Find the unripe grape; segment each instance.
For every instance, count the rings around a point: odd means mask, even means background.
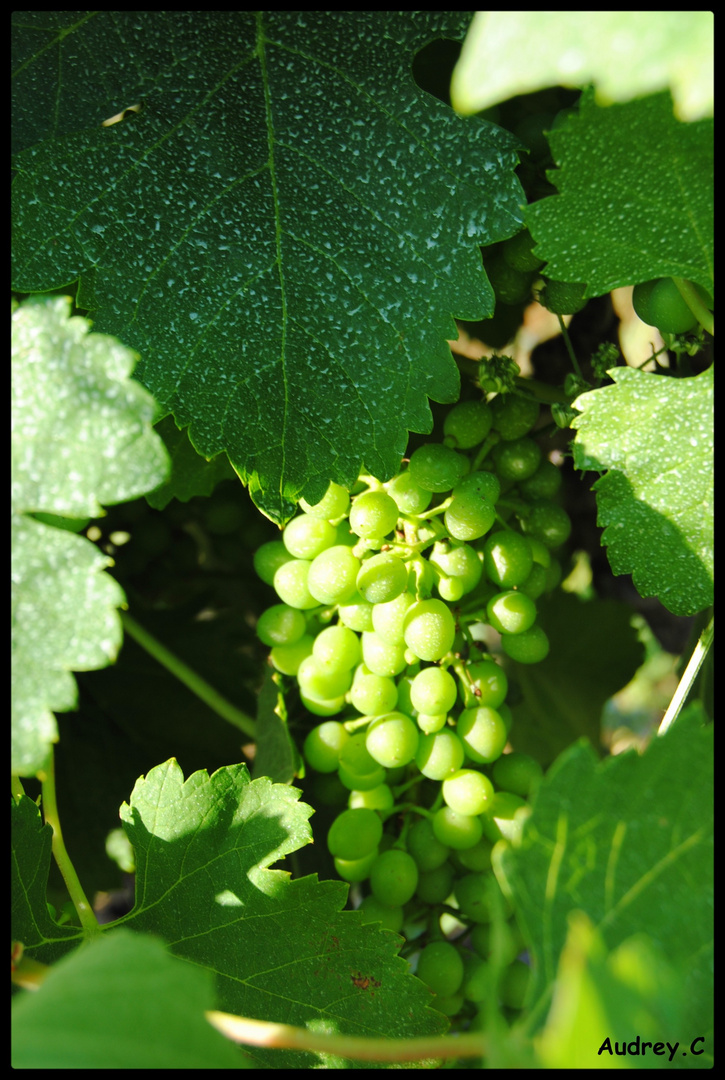
[[[274,576],[274,588],[281,600],[291,607],[303,610],[309,610],[320,605],[319,601],[310,593],[308,585],[308,577],[311,564],[308,560],[293,559],[279,566]]]
[[[374,604],[380,604],[390,602],[405,592],[408,582],[408,568],[402,560],[390,552],[383,552],[364,560],[356,579],[357,590],[365,599]]]
[[[522,522],[522,528],[528,537],[537,539],[551,549],[559,546],[569,538],[571,531],[571,519],[564,509],[548,501],[535,501],[531,506],[529,514]]]
[[[296,675],[303,660],[312,654],[314,640],[311,635],[305,634],[298,641],[292,644],[275,646],[271,649],[270,659],[276,670],[284,674],[292,676]]]
[[[446,713],[453,707],[457,698],[457,687],[456,682],[449,672],[438,667],[430,667],[422,670],[416,674],[412,681],[410,694],[412,703],[420,712],[429,714]]]
[[[499,713],[491,707],[482,706],[464,710],[459,717],[456,728],[456,733],[462,744],[469,759],[480,764],[489,764],[498,759],[502,753],[507,741],[507,733],[505,724]]]
[[[489,579],[495,584],[507,589],[520,585],[526,580],[533,566],[533,555],[525,537],[510,529],[505,529],[488,536],[483,546],[484,556],[484,569]]]
[[[407,665],[405,654],[405,643],[391,643],[386,641],[373,632],[363,632],[362,637],[362,645],[363,661],[370,670],[376,674],[387,677],[392,677],[401,673]]]
[[[509,590],[498,594],[489,600],[486,609],[489,623],[500,633],[517,634],[529,629],[535,622],[537,611],[533,600],[523,592]]]
[[[444,800],[449,807],[457,813],[475,817],[485,812],[490,805],[494,792],[492,783],[484,774],[471,769],[460,769],[442,782],[442,791]]]
[[[381,923],[383,928],[398,932],[402,930],[404,921],[404,911],[402,907],[392,908],[380,903],[372,894],[363,899],[358,909],[363,914],[365,923]]]
[[[439,842],[455,850],[462,850],[473,847],[480,841],[483,833],[483,825],[480,817],[460,814],[447,806],[443,806],[433,816],[433,831]]]
[[[336,721],[326,721],[313,729],[307,736],[303,745],[303,754],[310,767],[321,773],[331,773],[337,770],[341,751],[350,737],[343,725]]]
[[[336,625],[327,627],[318,634],[313,645],[313,654],[318,663],[334,669],[348,670],[354,667],[361,661],[361,650],[360,639],[354,632],[345,626]]]
[[[394,500],[383,490],[365,492],[355,498],[349,516],[351,530],[362,538],[381,538],[387,535],[395,527],[399,514],[398,508]]]
[[[482,497],[492,503],[496,503],[500,495],[501,486],[498,478],[494,472],[480,470],[469,474],[454,488],[452,494],[456,497],[466,494],[474,494]]]
[[[485,439],[491,429],[492,423],[492,417],[490,409],[485,400],[481,399],[475,401],[461,402],[448,412],[444,421],[444,434],[447,444],[453,447],[461,449],[469,449],[478,445]]]
[[[307,586],[311,594],[319,604],[329,604],[344,603],[356,594],[356,580],[361,564],[347,545],[333,545],[317,556],[310,565],[307,580]]]
[[[336,528],[328,522],[308,515],[303,514],[289,521],[283,532],[283,541],[288,551],[297,558],[311,560],[335,543],[336,535]]]
[[[490,404],[493,416],[493,427],[501,436],[505,440],[512,440],[520,438],[527,434],[534,426],[539,415],[540,407],[535,399],[512,393],[497,396]]]
[[[410,829],[407,836],[407,844],[409,852],[415,860],[420,872],[429,872],[443,865],[446,861],[451,850],[439,841],[434,834],[432,824],[428,818],[420,818]]]
[[[255,553],[253,559],[254,568],[259,577],[268,585],[273,585],[275,573],[281,565],[294,559],[281,540],[267,541],[259,547]]]
[[[350,501],[349,493],[342,487],[332,481],[321,501],[313,505],[309,504],[304,498],[300,499],[300,504],[305,512],[313,517],[328,520],[336,519],[343,516],[347,511]]]
[[[300,610],[284,604],[278,604],[269,608],[260,615],[256,628],[257,635],[262,642],[271,647],[278,645],[293,644],[301,639],[307,628],[306,619]]]
[[[451,611],[443,601],[432,599],[415,602],[408,610],[403,621],[405,644],[421,660],[432,661],[439,660],[451,650],[455,636],[455,622]]]
[[[432,871],[425,872],[420,874],[416,891],[417,898],[427,904],[433,905],[443,903],[452,891],[454,876],[454,870],[452,866],[446,863]]]
[[[450,536],[456,539],[466,541],[480,538],[491,528],[496,519],[496,513],[494,505],[486,498],[471,492],[465,493],[453,495],[451,503],[444,515],[445,526]]]
[[[543,776],[542,766],[533,758],[523,753],[515,752],[500,757],[496,762],[493,769],[493,778],[498,787],[506,791],[511,792],[523,798],[527,798]]]
[[[508,634],[502,637],[501,642],[503,650],[510,658],[521,663],[539,663],[549,654],[549,643],[547,635],[538,624],[534,624],[530,629],[519,634],[513,635]]]
[[[420,736],[415,757],[416,764],[421,773],[428,778],[434,780],[443,780],[448,776],[453,775],[462,765],[465,753],[463,745],[455,732],[447,728],[435,733]]]
[[[532,477],[539,467],[542,459],[541,449],[537,442],[527,436],[518,439],[501,442],[492,450],[492,459],[498,475],[503,481],[520,482]]]
[[[328,849],[332,855],[342,859],[351,860],[361,859],[377,848],[382,836],[382,821],[375,811],[363,808],[344,810],[335,820],[329,830],[327,839]]]
[[[351,791],[348,801],[349,808],[364,808],[385,811],[393,808],[394,804],[393,792],[388,784],[382,784],[367,791]]]
[[[418,978],[425,982],[434,993],[443,997],[453,996],[462,984],[464,972],[463,961],[457,949],[450,943],[446,941],[435,941],[427,945],[422,951],[419,957],[416,972]]]
[[[335,868],[339,876],[350,883],[360,882],[365,880],[369,877],[371,869],[379,853],[377,847],[368,854],[358,859],[352,860],[347,860],[336,857],[333,859]]]
[[[425,490],[417,485],[408,471],[398,475],[386,485],[386,490],[396,503],[401,514],[415,515],[423,513],[428,507],[432,499],[432,492]]]
[[[471,873],[460,878],[455,882],[454,894],[460,910],[465,917],[476,923],[487,923],[491,921],[491,912],[486,897],[486,890],[491,881],[491,875],[483,873]]]
[[[370,875],[370,886],[373,894],[382,904],[395,908],[400,907],[407,903],[415,893],[419,875],[416,863],[408,853],[398,849],[391,849],[382,853],[373,864]]]
[[[403,623],[406,613],[415,601],[415,596],[411,593],[405,592],[389,602],[375,605],[372,610],[372,624],[377,635],[385,641],[391,644],[398,644],[404,641]]]
[[[378,675],[370,671],[365,664],[361,664],[356,670],[350,692],[350,703],[363,715],[380,715],[394,710],[398,697],[398,691],[395,683],[392,678]]]
[[[391,712],[375,719],[367,730],[366,747],[372,758],[388,769],[406,765],[414,759],[418,747],[419,733],[413,721],[402,713]]]
[[[503,1004],[514,1009],[522,1009],[531,978],[531,971],[528,965],[517,959],[508,968],[499,986],[499,996]]]
[[[492,660],[482,660],[466,665],[466,682],[462,684],[464,703],[469,707],[488,706],[493,709],[497,709],[505,700],[508,690],[508,680],[505,672],[502,667]]]
[[[366,736],[365,732],[358,732],[350,737],[341,750],[338,772],[339,777],[345,787],[351,790],[370,790],[385,782],[386,776],[385,769],[370,756],[365,744]]]
[[[468,459],[442,444],[432,443],[418,448],[410,458],[409,471],[414,482],[422,489],[437,493],[448,491],[457,485],[469,470]]]

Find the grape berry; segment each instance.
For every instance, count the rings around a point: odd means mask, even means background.
[[[552,552],[569,538],[569,515],[554,502],[561,478],[531,434],[540,410],[536,401],[509,392],[456,405],[445,418],[443,442],[421,445],[398,475],[386,482],[362,475],[351,494],[333,482],[319,504],[300,503],[304,511],[287,524],[280,540],[267,543],[255,554],[255,567],[262,580],[274,587],[278,600],[258,618],[257,632],[278,672],[296,678],[303,706],[319,720],[304,739],[303,756],[310,770],[329,786],[335,775],[343,803],[326,839],[338,874],[364,893],[360,908],[366,917],[400,933],[413,924],[426,930],[406,951],[417,956],[417,973],[434,994],[433,1004],[448,1016],[474,1016],[487,986],[488,926],[497,911],[509,914],[491,867],[492,846],[517,841],[542,772],[536,760],[510,749],[511,713],[506,704],[508,678],[492,647],[521,664],[537,663],[549,653],[548,637],[537,621],[537,600],[558,582],[561,570]],[[528,969],[519,959],[520,939],[512,928],[511,973],[498,997],[505,1005],[520,1007]],[[455,943],[446,939],[440,918],[455,916],[468,932]]]

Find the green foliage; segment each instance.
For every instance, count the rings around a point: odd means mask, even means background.
[[[594,485],[598,498],[598,524],[606,526],[603,536],[614,573],[631,573],[642,597],[656,595],[667,608],[677,614],[693,614],[710,606],[713,598],[713,460],[714,412],[712,367],[694,379],[668,380],[629,369],[620,368],[613,370],[614,385],[578,397],[574,405],[582,412],[571,424],[578,432],[573,446],[575,463],[579,469],[608,470]]]
[[[576,87],[595,82],[599,104],[620,102],[668,88],[672,90],[679,118],[690,120],[712,114],[713,100],[714,48],[712,12],[597,11],[575,12],[530,11],[526,12],[480,12],[475,15],[453,80],[451,92],[455,108],[465,113],[485,109],[509,97],[554,85]]]
[[[119,51],[114,13],[100,12],[76,25],[74,13],[56,14],[59,64],[76,89],[53,127],[40,131],[27,112],[60,90],[31,18],[15,31],[23,66],[16,82],[22,151],[15,159],[15,287],[26,292],[54,288],[80,275],[79,304],[92,310],[97,329],[120,337],[142,354],[137,375],[207,459],[225,451],[260,507],[278,522],[290,517],[299,494],[316,503],[331,478],[349,488],[364,465],[385,478],[395,472],[410,430],[430,430],[428,400],[456,401],[460,382],[444,340],[456,336],[452,316],[481,319],[494,310],[476,248],[514,234],[522,224],[513,137],[490,124],[457,118],[415,86],[410,69],[413,52],[439,33],[462,35],[467,21],[461,13],[366,13],[350,36],[347,13],[177,13],[171,21],[150,12],[123,16],[125,46]],[[143,111],[108,128],[102,121],[142,99]],[[134,57],[133,72],[120,68],[128,52]],[[127,243],[144,239],[130,262]]]
[[[595,1055],[604,1041],[679,1040],[673,1066],[712,1066],[712,864],[713,326],[712,12],[585,12],[368,12],[227,12],[32,12],[13,13],[13,263],[12,370],[12,817],[13,1065],[17,1068],[434,1068],[445,1056],[460,1068],[652,1066],[652,1057]],[[647,372],[635,368],[607,293],[666,278],[689,309],[655,333]],[[561,288],[586,281],[585,304],[568,329],[525,356],[544,278]],[[470,359],[455,324],[512,354]],[[249,1024],[237,1047],[208,1023],[213,1009]],[[645,645],[649,683],[658,666],[667,677],[625,722],[625,702],[642,692]],[[364,848],[363,858],[342,860],[325,841],[347,807],[345,854]],[[308,521],[284,531],[302,495]]]

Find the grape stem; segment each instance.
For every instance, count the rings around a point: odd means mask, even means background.
[[[680,712],[685,700],[710,649],[714,636],[714,616],[712,616],[708,624],[701,634],[668,708],[665,713],[658,731],[658,735],[663,735],[672,726]]]
[[[570,358],[576,374],[583,379],[583,376],[572,345],[568,330],[564,323],[562,316],[559,313],[557,316],[564,341]]]
[[[693,285],[684,279],[673,276],[673,281],[685,302],[699,322],[710,335],[714,336],[714,317],[705,306]]]
[[[100,934],[101,928],[91,905],[86,896],[72,862],[69,856],[63,839],[57,805],[54,766],[54,755],[52,747],[45,766],[37,775],[42,785],[42,795],[41,800],[45,823],[52,827],[52,853],[59,868],[84,931],[88,939]]]
[[[292,1049],[336,1055],[350,1060],[399,1062],[438,1058],[476,1057],[486,1053],[486,1037],[480,1033],[449,1036],[435,1036],[404,1039],[373,1038],[320,1034],[289,1025],[258,1020],[216,1011],[206,1011],[206,1019],[219,1031],[229,1039],[243,1044],[266,1047]]]
[[[256,739],[256,725],[254,720],[227,700],[196,672],[176,656],[125,612],[121,612],[121,620],[125,631],[143,648],[221,717],[238,728],[252,739]]]

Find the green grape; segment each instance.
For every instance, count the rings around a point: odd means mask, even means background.
[[[460,910],[465,917],[475,923],[487,923],[491,921],[491,912],[486,896],[487,885],[491,880],[491,875],[483,873],[470,873],[456,880],[454,888],[454,895]]]
[[[297,679],[302,692],[314,699],[328,700],[346,694],[352,683],[352,672],[348,669],[336,669],[320,663],[315,656],[313,646],[313,655],[307,657],[300,663],[297,674]]]
[[[523,592],[509,590],[498,594],[489,601],[486,608],[489,623],[500,633],[516,634],[529,629],[535,622],[537,611],[533,600]]]
[[[386,490],[396,503],[401,514],[417,515],[423,513],[428,507],[432,499],[432,493],[416,485],[409,471],[398,475],[386,485]]]
[[[422,489],[436,493],[446,492],[456,486],[469,470],[469,463],[467,458],[448,447],[441,444],[432,443],[419,447],[410,457],[409,472],[414,482]]]
[[[446,725],[448,717],[446,713],[436,714],[432,714],[418,713],[416,720],[417,725],[424,734],[433,734],[438,732],[443,729]]]
[[[421,817],[410,829],[407,835],[407,841],[408,851],[414,859],[421,873],[433,871],[441,866],[447,861],[450,849],[439,841],[434,834],[432,825],[429,819]]]
[[[362,664],[356,670],[349,695],[351,704],[363,715],[380,715],[394,710],[398,697],[398,690],[393,679],[375,674],[368,669],[366,665]]]
[[[415,893],[419,877],[418,868],[414,860],[407,852],[397,849],[391,849],[380,854],[373,864],[370,874],[370,885],[373,896],[381,903],[389,907],[398,908],[407,903]]]
[[[319,606],[318,600],[310,593],[308,585],[308,577],[311,564],[308,560],[293,559],[279,566],[274,576],[274,588],[281,600],[290,607],[306,610]]]
[[[444,421],[444,440],[445,444],[458,449],[470,449],[480,444],[490,432],[492,424],[492,418],[490,409],[486,401],[481,399],[476,401],[461,402],[448,412]]]
[[[518,271],[511,267],[504,259],[502,253],[497,253],[484,260],[484,268],[494,291],[497,303],[515,305],[527,301],[530,295],[533,278],[531,273]]]
[[[403,622],[405,643],[415,656],[424,661],[433,661],[441,659],[451,650],[455,636],[455,622],[451,611],[443,601],[431,599],[416,602],[408,609]]]
[[[366,747],[373,759],[386,768],[393,768],[406,765],[414,759],[418,748],[419,732],[413,720],[401,713],[391,712],[375,719],[369,726],[366,741]]]
[[[345,809],[335,820],[328,831],[327,842],[328,849],[333,856],[347,860],[361,859],[376,849],[382,837],[382,821],[375,811],[365,808]]]
[[[271,647],[278,645],[293,644],[301,639],[307,628],[305,617],[300,610],[284,604],[277,604],[267,609],[259,617],[256,628],[257,635],[264,644]]]
[[[354,547],[358,542],[359,538],[350,530],[348,518],[343,518],[336,526],[336,537],[335,546],[341,546]]]
[[[372,626],[379,637],[390,644],[398,644],[404,641],[404,635],[403,624],[406,613],[415,601],[415,596],[411,593],[405,592],[389,602],[375,605],[372,610]]]
[[[463,541],[478,539],[487,533],[496,520],[496,512],[493,504],[483,496],[471,492],[459,494],[454,494],[450,505],[444,515],[445,526],[450,536]]]
[[[440,781],[453,774],[460,768],[464,760],[465,753],[463,744],[455,732],[447,728],[432,734],[421,734],[419,738],[415,761],[420,772],[429,779]]]
[[[492,459],[498,476],[505,481],[517,482],[524,481],[535,474],[541,462],[542,454],[539,444],[527,436],[518,439],[506,441],[498,444],[492,451]]]
[[[470,955],[464,959],[464,977],[461,989],[465,1000],[480,1004],[491,996],[491,968],[480,956]]]
[[[310,767],[320,773],[332,773],[338,769],[340,754],[345,744],[350,737],[343,725],[336,721],[326,721],[310,731],[303,744],[303,755]]]
[[[290,676],[296,676],[302,661],[312,654],[314,640],[311,635],[306,634],[293,644],[276,646],[271,649],[270,660],[277,671]]]
[[[530,629],[519,634],[502,636],[501,642],[503,650],[511,659],[527,664],[541,662],[549,653],[549,643],[547,635],[538,624],[534,624]]]
[[[324,550],[334,545],[337,534],[336,527],[326,521],[303,514],[289,521],[283,532],[283,541],[288,551],[297,558],[311,561]]]
[[[399,514],[398,507],[393,499],[383,490],[365,492],[355,498],[350,511],[349,520],[352,531],[360,537],[368,539],[375,538],[383,538],[395,528]]]
[[[531,977],[531,971],[527,964],[517,958],[507,969],[499,985],[499,997],[503,1004],[514,1009],[522,1009],[525,1001]]]
[[[515,393],[499,395],[490,403],[493,416],[493,427],[505,441],[518,439],[528,434],[534,427],[539,415],[539,405],[536,400]]]
[[[483,545],[484,559],[484,570],[490,581],[504,589],[509,589],[522,584],[530,573],[533,566],[533,558],[530,547],[525,537],[509,528],[489,535]]]
[[[383,927],[397,933],[401,931],[403,927],[405,915],[402,907],[392,908],[380,903],[374,896],[370,895],[363,899],[358,909],[363,914],[365,923],[381,923]]]
[[[360,632],[373,630],[373,605],[364,599],[356,592],[344,603],[339,605],[338,614],[341,622],[350,629]]]
[[[281,540],[266,542],[259,547],[253,557],[253,566],[260,579],[269,585],[273,585],[275,573],[282,564],[292,561],[292,557]]]
[[[522,797],[507,791],[496,791],[493,797],[483,823],[483,827],[487,837],[495,844],[500,838],[515,844],[519,841],[522,833],[524,822],[531,812],[531,808]]]
[[[341,878],[351,883],[361,882],[368,879],[372,866],[376,859],[379,853],[376,847],[372,852],[362,858],[354,860],[347,860],[336,857],[333,860],[336,871]]]
[[[433,831],[439,842],[457,851],[474,847],[481,839],[483,832],[483,825],[480,817],[460,814],[446,805],[438,810],[433,817]]]
[[[522,526],[527,536],[538,540],[550,549],[556,548],[567,541],[571,533],[571,520],[565,510],[553,503],[546,501],[536,501],[531,504],[530,512],[522,522]]]
[[[374,632],[362,632],[362,646],[363,660],[369,670],[376,674],[387,677],[392,677],[401,673],[407,665],[404,642],[392,643],[386,641]]]
[[[456,853],[455,857],[455,861],[460,867],[469,871],[478,873],[491,870],[491,858],[492,844],[486,837],[482,837],[482,839],[472,848]]]
[[[434,941],[427,945],[421,952],[417,962],[416,974],[434,993],[442,997],[449,997],[455,994],[459,989],[463,980],[464,972],[463,960],[455,946],[446,941]]]
[[[454,868],[449,864],[445,864],[431,871],[420,873],[415,896],[422,902],[432,905],[443,903],[451,893],[454,879]]]
[[[469,759],[479,764],[489,764],[497,760],[503,752],[508,737],[505,723],[499,712],[487,705],[464,710],[460,715],[456,727],[456,733],[463,746],[465,754]]]
[[[560,490],[562,482],[561,470],[554,465],[550,460],[542,460],[535,473],[520,483],[519,488],[522,495],[528,500],[552,500]]]
[[[374,604],[388,603],[405,592],[408,582],[408,569],[406,564],[394,554],[387,551],[364,559],[356,580],[357,590],[365,599]]]
[[[492,660],[482,660],[469,664],[466,668],[466,683],[461,683],[462,697],[467,707],[474,706],[488,706],[493,709],[498,709],[505,700],[508,690],[508,680],[505,672],[502,667]]]
[[[382,784],[367,791],[351,791],[348,801],[349,808],[357,808],[362,807],[374,810],[386,811],[392,809],[395,803],[392,790],[388,784]]]
[[[445,804],[458,814],[472,816],[477,816],[485,812],[490,806],[494,791],[491,781],[482,773],[472,769],[460,769],[442,782],[442,792]]]
[[[560,315],[572,315],[583,309],[587,302],[584,293],[587,285],[580,283],[567,283],[544,278],[545,286],[541,292],[539,298],[540,303],[553,313]]]
[[[339,763],[338,774],[341,781],[349,790],[370,790],[385,782],[386,778],[385,769],[371,757],[366,747],[366,732],[358,732],[348,738],[341,751]]]
[[[672,278],[661,278],[635,285],[632,297],[635,312],[642,321],[657,328],[664,333],[683,334],[693,330],[698,324],[698,320],[685,301]],[[707,307],[712,305],[712,298],[698,286],[694,286]]]
[[[349,670],[359,664],[361,659],[361,647],[359,637],[347,627],[336,625],[323,629],[316,638],[313,647],[313,654],[318,663],[327,667],[337,670]]]
[[[319,604],[327,605],[344,603],[352,598],[356,593],[356,580],[361,564],[347,545],[333,545],[318,555],[310,565],[307,586],[311,594]]]
[[[503,243],[501,250],[501,254],[505,262],[514,269],[523,273],[531,273],[537,270],[543,265],[543,261],[533,254],[533,249],[535,242],[528,230],[526,228]]]
[[[350,497],[347,490],[331,481],[326,493],[318,503],[311,505],[303,498],[300,499],[300,504],[305,512],[313,517],[328,520],[333,520],[341,517],[346,514],[350,503]]]
[[[518,588],[521,593],[525,593],[533,601],[537,600],[546,590],[547,584],[547,570],[541,565],[534,563],[531,573],[526,579]]]
[[[346,704],[346,697],[343,695],[333,698],[321,698],[313,695],[300,689],[300,699],[304,707],[311,713],[318,716],[331,716],[336,715],[344,709]]]
[[[493,778],[498,787],[506,791],[511,792],[523,798],[527,798],[538,784],[543,776],[542,766],[533,758],[523,753],[515,752],[500,757],[493,767]]]
[[[473,493],[486,499],[491,503],[496,503],[500,495],[501,488],[500,481],[494,472],[479,470],[469,474],[453,489],[452,495],[456,497]]]
[[[436,666],[423,669],[415,675],[411,684],[410,695],[412,703],[419,712],[429,714],[447,713],[455,704],[457,697],[457,685],[455,680],[449,672]]]

